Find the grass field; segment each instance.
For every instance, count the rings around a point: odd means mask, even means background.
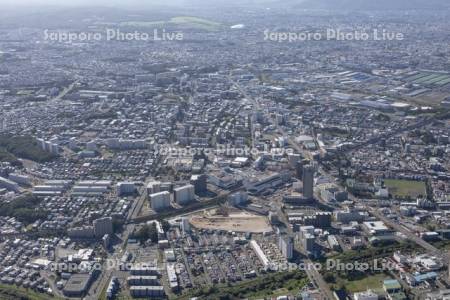
[[[409,198],[413,199],[418,197],[419,195],[426,196],[426,185],[424,182],[416,181],[405,180],[391,179],[385,179],[384,182],[390,193],[394,198]]]
[[[424,72],[420,72],[420,73],[404,79],[407,80],[405,81],[412,82],[417,84],[440,85],[444,85],[450,82],[450,77],[448,74],[434,73]]]
[[[368,277],[358,281],[352,281],[348,282],[346,286],[347,290],[351,292],[355,292],[364,291],[368,289],[371,289],[375,291],[379,291],[382,290],[383,285],[383,281],[386,279],[386,275],[382,274],[378,274],[370,277]]]
[[[341,280],[343,279],[338,279],[336,286],[343,285],[345,286],[348,292],[353,293],[358,292],[365,291],[369,289],[373,290],[374,292],[383,293],[383,281],[390,278],[384,274],[377,274],[365,278],[360,280],[351,281]]]
[[[240,299],[244,298],[249,299],[261,299],[267,297],[267,296],[274,297],[287,294],[294,295],[298,294],[299,291],[310,282],[305,273],[298,271],[294,271],[290,272],[273,273],[250,280],[246,280],[230,286],[223,284],[206,287],[199,291],[193,291],[173,299],[182,300],[186,300],[196,296],[206,300],[215,300],[227,296],[232,296],[232,299]]]
[[[60,298],[56,298],[52,296],[45,294],[41,294],[33,291],[29,289],[27,289],[13,285],[6,285],[0,284],[0,299],[5,300],[10,300],[8,299],[14,300],[18,299],[25,300],[41,300],[58,299],[62,299]]]
[[[446,251],[450,250],[450,241],[448,240],[444,241],[441,241],[433,243],[433,245],[439,249],[444,250],[442,251]]]
[[[180,29],[199,29],[209,31],[214,31],[218,30],[222,28],[222,24],[208,20],[200,18],[188,16],[181,16],[175,17],[167,21],[145,22],[123,22],[119,25],[126,27],[128,26],[131,27],[154,28],[160,28],[165,26],[170,27],[174,27]]]

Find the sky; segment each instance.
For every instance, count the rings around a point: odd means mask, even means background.
[[[222,3],[224,4],[232,2],[240,2],[261,3],[274,1],[276,0],[0,0],[0,5],[16,6],[21,5],[56,5],[60,6],[64,5],[69,6],[85,5],[106,6],[134,6],[138,5],[142,7],[143,6],[160,5],[183,5],[196,4],[201,3],[207,5],[207,4]],[[305,0],[295,0],[300,2]]]
[[[233,5],[233,3],[259,4],[270,3],[280,1],[286,1],[284,0],[0,0],[0,6],[7,7],[15,7],[28,6],[32,7],[41,6],[94,6],[113,7],[136,8],[150,8],[153,6],[171,7],[169,6],[182,7],[186,7],[202,5],[207,6],[212,6],[215,4],[224,4]],[[299,2],[306,1],[304,0],[293,0]]]
[[[14,6],[23,5],[56,5],[60,6],[63,5],[67,6],[90,5],[113,6],[125,6],[140,5],[165,4],[163,5],[172,4],[185,4],[189,2],[188,0],[0,0],[0,5]]]

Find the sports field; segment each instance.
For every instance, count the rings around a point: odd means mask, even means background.
[[[419,181],[406,180],[394,179],[385,179],[384,182],[390,193],[394,198],[410,198],[414,199],[420,196],[426,196],[426,186],[425,182]]]
[[[347,291],[351,293],[362,292],[370,289],[378,293],[383,293],[383,281],[390,278],[383,274],[374,274],[359,280],[351,281],[344,280],[340,279],[337,280],[338,285],[344,285]]]

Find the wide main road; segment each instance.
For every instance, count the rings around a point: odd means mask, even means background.
[[[399,223],[388,218],[376,208],[369,206],[360,199],[349,193],[349,199],[365,208],[368,212],[381,221],[396,231],[401,233],[407,237],[407,238],[437,257],[441,258],[446,266],[449,264],[450,256],[445,252],[437,248],[424,240],[409,229]],[[320,173],[325,175],[330,178],[335,178],[323,169],[324,168],[319,168]],[[344,190],[346,189],[337,183],[337,181],[335,182],[339,189]],[[320,201],[322,199],[316,198]],[[339,207],[341,205],[337,204]]]
[[[88,294],[85,299],[91,300],[95,300],[100,299],[101,294],[106,288],[110,281],[112,276],[117,270],[111,269],[106,269],[106,263],[104,263],[102,273],[101,271],[100,276],[91,286]],[[143,205],[146,199],[145,185],[144,187],[139,188],[139,194],[133,202],[132,206],[129,211],[126,217],[126,223],[132,218],[137,216]],[[124,229],[121,235],[122,242],[120,246],[116,250],[123,249],[127,242],[130,235],[134,230],[136,224],[125,224]],[[117,251],[112,255],[107,257],[113,261],[120,261],[122,253],[121,251]]]
[[[360,199],[349,193],[349,199],[358,204],[364,207],[368,212],[381,221],[396,231],[401,233],[407,237],[407,238],[437,257],[441,258],[445,266],[449,266],[450,256],[446,252],[439,249],[424,240],[409,229],[399,223],[388,218],[376,208],[369,206]],[[320,172],[330,178],[334,178],[322,168],[319,168]],[[335,181],[336,185],[342,190],[345,189]]]
[[[432,254],[442,259],[444,264],[448,267],[450,259],[450,256],[446,253],[427,242],[405,227],[387,218],[375,208],[369,207],[359,199],[349,193],[349,198],[355,202],[362,205],[374,216],[395,230],[403,234],[408,238]],[[270,118],[273,125],[275,125],[280,134],[285,137],[291,146],[305,157],[312,160],[312,156],[310,152],[304,150],[302,146],[297,143],[294,139],[292,139],[276,121]],[[429,118],[395,131],[382,137],[390,137],[419,127],[431,123],[435,119]],[[333,300],[333,296],[332,294],[320,273],[316,271],[317,272],[308,272],[308,276],[313,277],[316,284],[322,283],[321,285],[325,291],[324,294],[331,295]],[[230,78],[230,80],[235,87],[240,91],[243,96],[249,100],[252,100],[257,109],[262,109],[259,101],[249,96],[241,86]],[[363,143],[354,146],[358,149],[369,146],[379,140],[379,138],[375,138]],[[345,189],[344,187],[338,184],[336,179],[322,168],[319,168],[320,172],[332,179],[341,190]]]
[[[445,251],[440,250],[434,246],[427,242],[405,227],[386,217],[375,208],[369,207],[365,206],[371,214],[382,221],[387,225],[397,231],[403,234],[410,240],[414,242],[434,255],[442,259],[444,264],[448,267],[449,261],[449,257]]]
[[[158,219],[162,219],[174,217],[178,215],[182,215],[199,210],[209,208],[220,204],[224,202],[230,195],[239,191],[245,190],[245,186],[240,186],[240,187],[221,193],[208,200],[195,202],[187,205],[180,209],[171,210],[166,212],[152,214],[139,216],[129,219],[127,223],[130,224],[132,223],[137,224],[149,221]]]
[[[306,271],[308,276],[315,284],[318,288],[324,299],[333,300],[335,299],[334,294],[331,290],[328,285],[323,278],[323,277],[315,267],[315,264],[309,259],[305,259],[304,262],[307,267],[306,266],[307,271]]]
[[[332,300],[334,299],[334,295],[330,288],[323,278],[319,271],[314,268],[313,262],[309,259],[304,259],[303,262],[307,265],[306,272],[308,277],[311,281],[318,289],[322,295],[323,299]],[[304,151],[301,146],[296,143],[292,138],[290,138],[278,124],[274,118],[270,118],[272,124],[274,124],[283,137],[287,138],[292,147],[300,153],[302,153],[304,157],[311,159],[312,157],[309,152]],[[261,106],[259,100],[249,96],[243,88],[236,82],[232,80],[231,75],[229,78],[230,81],[243,96],[247,99],[252,101],[255,107],[259,110],[261,110]],[[288,229],[288,234],[293,237],[295,237],[295,232],[294,234],[288,224],[287,220],[286,226]],[[297,247],[298,252],[303,250]],[[253,136],[253,127],[252,130],[252,138]],[[251,140],[254,142],[254,139]]]

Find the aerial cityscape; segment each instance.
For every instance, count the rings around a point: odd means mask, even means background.
[[[230,0],[104,1],[0,0],[0,300],[95,299],[162,299],[391,300],[450,300],[450,2],[445,0]]]

